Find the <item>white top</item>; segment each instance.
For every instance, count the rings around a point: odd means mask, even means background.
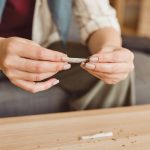
[[[91,33],[101,28],[108,27],[113,27],[116,31],[120,32],[120,27],[118,21],[116,17],[116,12],[110,5],[109,0],[74,0],[73,5],[73,11],[77,19],[77,23],[79,24],[80,30],[81,39],[82,43],[85,43]],[[48,7],[47,0],[36,0],[34,16],[33,22],[32,39],[32,40],[45,47],[56,41],[60,41],[60,37],[54,24],[52,20],[51,14]]]

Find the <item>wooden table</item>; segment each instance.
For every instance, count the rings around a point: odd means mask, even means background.
[[[110,109],[98,110],[77,112],[52,114],[48,115],[40,115],[27,117],[5,118],[0,119],[0,150],[63,150],[150,150],[150,105],[145,105],[147,106],[142,106],[122,108]],[[114,135],[113,137],[96,140],[79,140],[80,136],[93,134],[101,132],[113,131]]]

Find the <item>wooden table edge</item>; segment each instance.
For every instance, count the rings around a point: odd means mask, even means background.
[[[138,105],[136,106],[121,107],[113,108],[100,109],[92,110],[84,110],[80,111],[66,112],[60,113],[44,114],[36,115],[16,117],[0,118],[0,125],[4,124],[20,122],[25,122],[36,121],[53,120],[64,119],[66,118],[81,117],[89,116],[102,115],[122,113],[130,112],[145,111],[150,109],[150,105]]]

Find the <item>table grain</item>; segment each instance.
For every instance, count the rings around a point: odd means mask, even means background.
[[[150,105],[146,105],[144,106],[139,106],[119,108],[104,109],[98,110],[83,111],[64,113],[51,114],[30,116],[21,117],[5,118],[0,118],[0,150],[150,150]],[[114,137],[100,139],[96,140],[79,140],[80,136],[94,134],[101,132],[107,132],[111,131],[114,133]]]

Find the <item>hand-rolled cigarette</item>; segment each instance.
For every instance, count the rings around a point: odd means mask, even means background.
[[[69,57],[64,61],[67,61],[69,63],[79,63],[86,62],[88,60],[85,58],[73,58]]]
[[[82,135],[80,139],[83,140],[96,139],[108,137],[112,137],[113,136],[113,132],[106,132],[102,133],[92,135],[84,136],[83,137]]]

